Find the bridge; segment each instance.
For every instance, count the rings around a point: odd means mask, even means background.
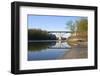
[[[62,40],[63,35],[70,33],[73,33],[70,31],[48,31],[49,34],[55,34],[56,36],[56,38],[57,36],[59,40]],[[56,29],[56,28],[55,27],[55,29]]]

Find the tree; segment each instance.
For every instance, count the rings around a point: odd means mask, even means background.
[[[72,21],[70,21],[66,23],[67,27],[65,28],[68,28],[72,31],[70,32],[75,32],[76,28],[74,22]]]
[[[73,23],[74,22],[68,22],[67,24],[72,32],[71,36],[68,38],[68,41],[71,43],[75,43],[73,44],[77,43],[76,44],[83,41],[83,42],[87,42],[88,38],[88,32],[87,34],[88,30],[88,20],[86,18],[82,18],[78,20]]]
[[[86,19],[82,19],[76,22],[77,27],[77,31],[82,32],[87,32],[88,30],[88,20]]]
[[[55,35],[53,34],[49,34],[47,31],[39,29],[28,29],[28,40],[56,40],[57,39]]]

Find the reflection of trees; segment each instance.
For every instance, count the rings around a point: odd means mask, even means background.
[[[48,32],[40,29],[29,29],[28,32],[28,40],[56,40],[57,39],[55,35],[53,34],[48,34]]]
[[[46,49],[51,46],[55,45],[57,43],[54,41],[52,42],[28,42],[28,50],[31,51],[40,51],[44,49]]]

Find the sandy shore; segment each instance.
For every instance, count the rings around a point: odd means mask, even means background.
[[[84,58],[88,58],[88,52],[87,48],[73,48],[71,49],[67,52],[61,57],[59,58],[62,59],[77,59]]]

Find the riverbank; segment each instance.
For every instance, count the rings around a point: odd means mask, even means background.
[[[74,32],[76,33],[71,33],[73,34],[69,37],[67,39],[68,44],[72,47],[78,47],[76,46],[80,47],[79,46],[83,47],[87,47],[88,43],[88,39],[87,32]]]
[[[71,48],[73,49],[69,49],[69,51],[65,53],[64,54],[64,55],[59,58],[62,59],[77,59],[88,58],[88,49],[86,48]]]

